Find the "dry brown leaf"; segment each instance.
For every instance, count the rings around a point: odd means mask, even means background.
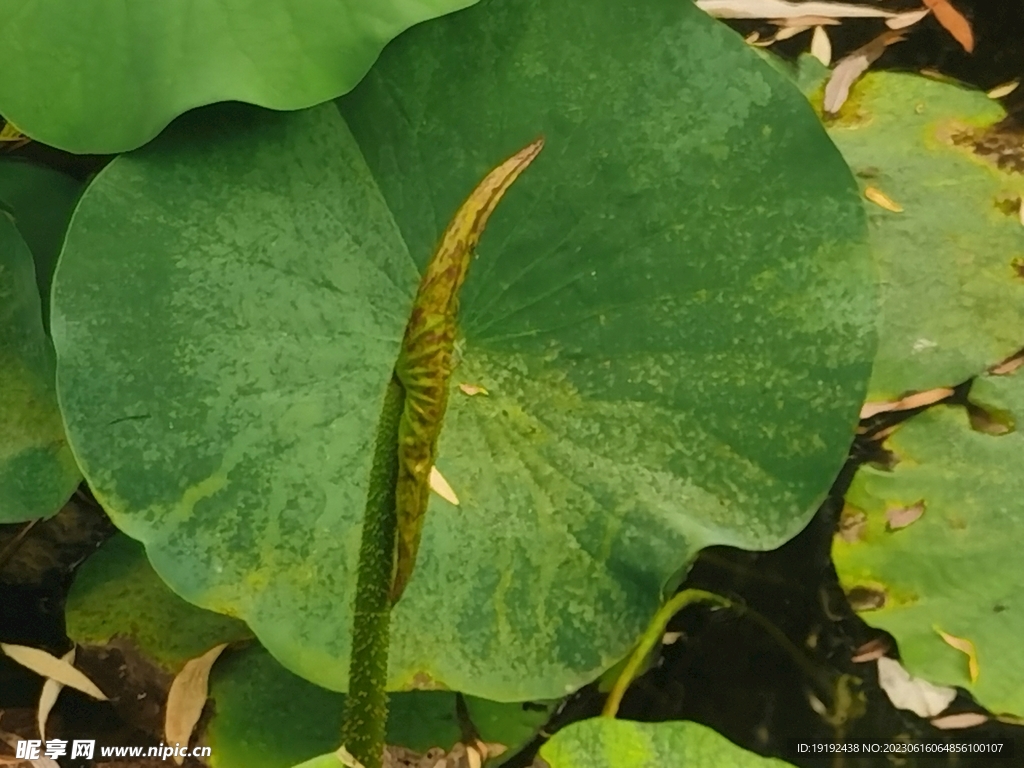
[[[485,759],[499,756],[507,751],[508,747],[504,744],[493,742],[478,742],[477,745]]]
[[[750,44],[756,43],[759,39],[760,35],[758,31],[755,30],[748,35],[744,40],[745,43]]]
[[[487,395],[489,394],[487,389],[481,386],[463,383],[459,385],[459,389],[468,396],[483,395]]]
[[[1024,365],[1024,349],[989,369],[989,372],[995,375],[1006,375],[1012,373]]]
[[[850,660],[854,663],[863,663],[876,660],[886,655],[890,647],[888,641],[882,637],[878,637],[861,645],[854,653]]]
[[[64,685],[58,681],[48,677],[42,688],[37,709],[37,728],[42,741],[46,742],[45,728],[48,717]],[[76,650],[73,646],[61,659],[70,665],[74,664]]]
[[[936,716],[946,709],[956,697],[956,690],[950,687],[937,686],[927,681],[911,676],[898,661],[884,656],[877,659],[879,684],[895,707],[913,712],[919,716],[927,718]]]
[[[854,83],[884,51],[889,46],[904,39],[904,33],[894,30],[887,30],[865,45],[852,52],[837,63],[826,85],[823,104],[825,113],[836,114],[848,98],[850,89]]]
[[[895,16],[895,12],[844,3],[828,2],[787,2],[787,0],[698,0],[694,5],[715,18],[752,19],[773,19],[806,16],[821,16],[835,19],[842,18],[889,18]]]
[[[970,25],[964,16],[947,0],[923,0],[924,4],[931,10],[937,20],[968,53],[972,52],[974,47],[974,38]]]
[[[841,23],[838,19],[824,16],[806,15],[786,18],[771,19],[770,23],[780,27],[793,26],[802,26],[806,28],[815,26],[834,25],[838,25]]]
[[[872,439],[876,441],[883,441],[896,431],[902,424],[894,424],[880,430],[872,435]]]
[[[904,29],[917,23],[932,11],[927,8],[923,8],[918,10],[901,12],[886,20],[886,26],[892,30]]]
[[[429,480],[431,490],[454,506],[460,506],[459,499],[450,485],[435,466],[431,468]]]
[[[826,67],[830,65],[832,53],[831,44],[828,36],[823,26],[818,25],[814,29],[810,49],[810,54]]]
[[[789,39],[811,28],[809,25],[788,25],[780,28],[775,35],[775,41],[777,42]]]
[[[1006,96],[1016,90],[1019,85],[1019,80],[1016,80],[1000,85],[988,91],[986,95],[991,99],[998,99]]]
[[[965,712],[961,713],[948,715],[932,719],[931,724],[937,728],[945,730],[951,730],[971,728],[982,724],[986,722],[990,719],[987,715],[975,712]]]
[[[883,412],[907,410],[935,403],[944,399],[952,394],[954,390],[950,388],[936,388],[912,394],[895,401],[865,403],[860,412],[860,418],[865,419]]]
[[[7,758],[0,755],[0,765],[4,765],[6,761],[15,768],[24,768],[29,765],[32,768],[62,768],[55,760],[43,756],[43,747],[40,746],[40,758],[27,759]],[[10,746],[12,750],[17,750],[18,741],[24,740],[21,736],[3,731],[0,731],[0,741],[4,742]]]
[[[880,190],[871,186],[867,186],[864,191],[865,198],[882,208],[895,213],[904,212],[902,206],[895,202]]]
[[[921,500],[908,507],[902,507],[886,510],[887,527],[890,531],[905,528],[920,518],[925,513],[925,500]]]
[[[968,656],[968,667],[969,677],[972,684],[977,681],[980,671],[976,648],[972,641],[946,633],[937,627],[933,628],[947,644]]]
[[[474,746],[468,746],[466,749],[468,768],[482,768],[482,759],[481,755]]]
[[[80,671],[67,662],[39,649],[25,646],[0,643],[0,650],[17,663],[46,678],[52,679],[102,701],[108,700],[107,696],[87,677]]]
[[[199,657],[188,660],[171,683],[167,700],[164,732],[167,743],[187,745],[191,739],[192,732],[199,719],[208,696],[208,685],[210,668],[228,644],[219,644]],[[182,765],[184,758],[176,754],[174,758],[176,764]]]

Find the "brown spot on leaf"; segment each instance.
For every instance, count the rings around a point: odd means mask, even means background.
[[[434,679],[427,673],[420,671],[415,674],[410,683],[410,689],[415,690],[446,690],[446,687]]]
[[[849,543],[855,543],[863,538],[866,529],[867,517],[863,511],[851,505],[847,504],[843,509],[840,516],[838,534],[843,540]]]
[[[920,518],[925,513],[925,503],[923,499],[910,506],[906,507],[899,507],[886,510],[887,530],[894,531],[908,526]]]
[[[860,585],[852,588],[847,592],[847,598],[852,608],[856,611],[860,611],[877,610],[885,605],[887,597],[885,589],[878,585]]]
[[[1006,172],[1024,173],[1024,137],[1017,131],[1011,128],[1008,122],[1004,121],[995,125],[983,128],[973,127],[960,124],[949,126],[940,132],[940,138],[944,138],[954,146],[966,148],[985,161]]]

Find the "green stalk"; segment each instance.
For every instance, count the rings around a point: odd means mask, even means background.
[[[350,660],[349,689],[345,704],[341,744],[366,768],[382,768],[388,707],[387,680],[391,603],[390,597],[396,541],[396,490],[399,467],[399,426],[405,399],[405,391],[397,378],[392,377],[387,388],[377,433],[362,532],[354,612],[352,652]]]
[[[601,715],[608,717],[615,717],[627,688],[638,675],[643,664],[663,638],[667,626],[672,617],[683,608],[695,602],[711,602],[727,607],[735,606],[733,602],[722,596],[699,589],[686,589],[676,594],[658,610],[618,678],[606,701]]]

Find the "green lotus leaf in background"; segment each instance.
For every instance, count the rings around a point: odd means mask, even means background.
[[[446,687],[498,701],[555,698],[588,682],[626,653],[686,564],[705,545],[774,548],[805,525],[844,459],[873,358],[875,297],[863,213],[852,177],[798,90],[749,51],[736,36],[687,3],[658,0],[633,9],[612,0],[485,2],[407,33],[392,44],[359,89],[338,104],[285,115],[232,104],[187,116],[147,147],[116,160],[97,177],[80,202],[56,276],[54,318],[59,390],[73,448],[95,492],[119,527],[144,543],[156,571],[179,594],[198,605],[242,617],[285,667],[330,689],[345,690],[360,526],[377,419],[419,275],[448,219],[485,172],[542,133],[546,148],[504,199],[490,223],[460,300],[464,336],[437,463],[462,505],[432,499],[416,572],[393,617],[390,688]],[[484,386],[490,394],[467,396],[461,384]]]
[[[74,207],[84,185],[70,176],[50,168],[15,159],[0,159],[0,203],[11,215],[20,233],[26,242],[34,258],[38,289],[42,302],[42,316],[45,329],[49,329],[49,308],[52,277]]]
[[[577,722],[559,731],[542,747],[540,754],[551,768],[665,768],[669,766],[684,766],[688,768],[788,768],[789,764],[777,759],[764,757],[741,748],[711,729],[698,723],[677,721],[645,723],[600,717]]]
[[[211,765],[215,768],[285,768],[322,753],[329,753],[337,748],[345,695],[328,691],[289,673],[262,648],[254,647],[223,657],[212,670],[210,695],[215,700],[215,712],[205,731],[204,741],[211,746]],[[445,691],[412,691],[390,695],[387,743],[424,753],[434,747],[448,750],[461,738],[454,693]],[[466,696],[469,719],[484,742],[504,744],[509,750],[503,759],[528,742],[548,718],[548,710],[536,706],[525,710],[520,703],[497,703]]]
[[[154,572],[141,545],[123,534],[117,534],[86,560],[76,572],[75,580],[68,594],[65,613],[67,635],[79,645],[104,646],[116,637],[130,640],[138,651],[168,674],[176,674],[188,660],[198,657],[215,646],[252,637],[252,632],[239,620],[195,607],[174,594]]]
[[[40,297],[33,258],[8,209],[0,211],[0,523],[18,522],[51,515],[57,512],[74,491],[82,478],[65,438],[54,385],[54,352],[43,326]]]
[[[131,150],[152,139],[175,117],[195,107],[222,101],[240,101],[280,110],[302,109],[334,98],[356,86],[389,40],[417,23],[470,6],[476,0],[309,0],[300,4],[279,0],[238,0],[190,5],[164,0],[127,4],[122,0],[97,0],[69,4],[61,0],[3,0],[1,4],[0,47],[5,53],[5,74],[0,84],[0,113],[33,139],[71,152],[107,154]]]
[[[899,214],[867,202],[872,247],[881,275],[881,309],[878,353],[868,395],[870,401],[890,401],[913,391],[957,385],[995,365],[1024,346],[1024,230],[1018,217],[1022,189],[1019,178],[1024,166],[1017,134],[1000,134],[997,124],[1007,116],[998,103],[980,92],[910,74],[870,72],[858,84],[836,119],[826,120],[827,130],[864,188],[875,187],[904,208]],[[800,82],[819,108],[824,68],[808,56],[801,60]]]
[[[894,634],[909,672],[935,683],[964,686],[988,709],[1024,714],[1024,669],[1020,663],[1020,639],[1024,634],[1024,600],[1020,588],[1020,543],[1024,538],[1024,477],[1020,470],[1024,463],[1024,375],[980,378],[972,387],[971,399],[1007,409],[1019,430],[998,436],[972,430],[964,408],[940,405],[912,418],[885,442],[899,462],[890,472],[867,465],[860,469],[848,494],[846,539],[838,535],[832,551],[841,580],[847,588],[861,586],[886,592],[886,603],[881,609],[862,614],[865,620]],[[975,643],[980,673],[975,684],[970,680],[967,655],[945,643],[936,629]],[[922,516],[905,527],[893,530],[886,515],[921,503],[925,504]],[[851,516],[865,514],[861,526]]]

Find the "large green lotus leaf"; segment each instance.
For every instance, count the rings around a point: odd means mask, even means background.
[[[692,722],[673,721],[656,723],[644,723],[601,717],[578,722],[560,730],[542,747],[540,754],[551,768],[665,768],[678,766],[688,768],[788,768],[789,764],[778,759],[763,757],[738,746],[708,727]]]
[[[1024,344],[1024,232],[1016,212],[1021,193],[1019,176],[1024,167],[1017,134],[1001,135],[994,125],[1006,116],[999,104],[980,92],[910,74],[874,72],[862,78],[836,120],[827,121],[829,134],[859,178],[861,188],[876,187],[904,209],[898,214],[866,201],[872,246],[882,281],[878,353],[868,395],[869,401],[891,401],[911,391],[956,385],[1008,357]],[[818,63],[802,62],[801,82],[820,107],[820,84],[807,71]]]
[[[252,632],[239,620],[195,607],[174,594],[151,568],[141,544],[122,534],[117,534],[86,560],[76,572],[75,580],[68,594],[65,611],[66,631],[70,638],[82,645],[105,645],[116,637],[130,639],[141,653],[168,673],[176,674],[187,661],[201,655],[216,645],[252,637]]]
[[[122,0],[96,0],[69,4],[63,0],[1,0],[0,48],[5,52],[5,75],[0,84],[0,113],[33,139],[75,153],[117,153],[135,148],[154,138],[173,118],[197,106],[223,101],[241,101],[281,110],[300,109],[332,99],[350,90],[365,74],[388,41],[414,24],[469,6],[476,0],[310,0],[300,3],[283,0],[229,0],[191,4],[162,0],[126,3]]]
[[[353,590],[372,439],[419,273],[446,221],[486,171],[543,132],[547,147],[501,203],[484,238],[461,300],[464,334],[437,465],[461,499],[461,507],[433,498],[414,579],[393,614],[391,689],[439,685],[498,701],[556,698],[592,679],[627,651],[682,568],[701,547],[717,543],[774,548],[805,525],[844,458],[873,355],[874,292],[863,215],[852,177],[799,92],[726,30],[687,3],[659,0],[637,10],[615,2],[492,1],[411,31],[391,45],[363,88],[341,104],[352,132],[334,104],[285,116],[232,105],[191,116],[147,147],[111,163],[88,189],[77,211],[56,277],[54,317],[62,404],[76,456],[115,523],[145,544],[156,571],[186,600],[244,618],[267,648],[291,670],[330,689],[346,689]],[[484,385],[491,394],[467,397],[458,384]]]
[[[11,214],[19,231],[33,254],[39,291],[42,301],[42,315],[45,329],[49,327],[49,296],[53,273],[73,209],[83,187],[82,183],[56,170],[15,159],[0,159],[0,202]]]
[[[328,691],[288,672],[264,649],[255,647],[221,658],[211,673],[211,695],[215,702],[215,714],[206,729],[205,740],[211,747],[213,768],[286,768],[320,753],[329,753],[337,748],[345,695]],[[412,691],[390,695],[387,742],[423,753],[434,747],[448,750],[461,738],[454,693],[443,691]],[[526,742],[547,719],[546,710],[524,710],[519,703],[503,704],[466,697],[470,719],[483,740],[516,749]]]
[[[973,386],[972,397],[1008,410],[1019,430],[999,436],[971,430],[967,413],[960,407],[938,406],[914,417],[890,437],[886,444],[899,461],[891,472],[867,466],[861,467],[846,498],[853,507],[867,515],[859,536],[836,537],[833,552],[839,576],[847,588],[862,586],[887,593],[884,607],[863,615],[867,621],[894,634],[906,667],[914,674],[936,683],[964,686],[991,710],[1024,713],[1024,667],[1020,662],[1020,639],[1024,634],[1024,600],[1020,588],[1022,565],[1020,550],[1024,535],[1024,432],[1024,374],[984,378]],[[981,673],[974,684],[969,678],[968,656],[945,643],[936,629],[975,643]],[[912,507],[923,501],[924,514],[905,528],[890,529],[886,512]]]
[[[54,386],[54,357],[52,345],[43,328],[40,297],[32,255],[7,211],[0,211],[0,523],[17,522],[51,515],[58,511],[71,495],[81,478],[65,437]]]

